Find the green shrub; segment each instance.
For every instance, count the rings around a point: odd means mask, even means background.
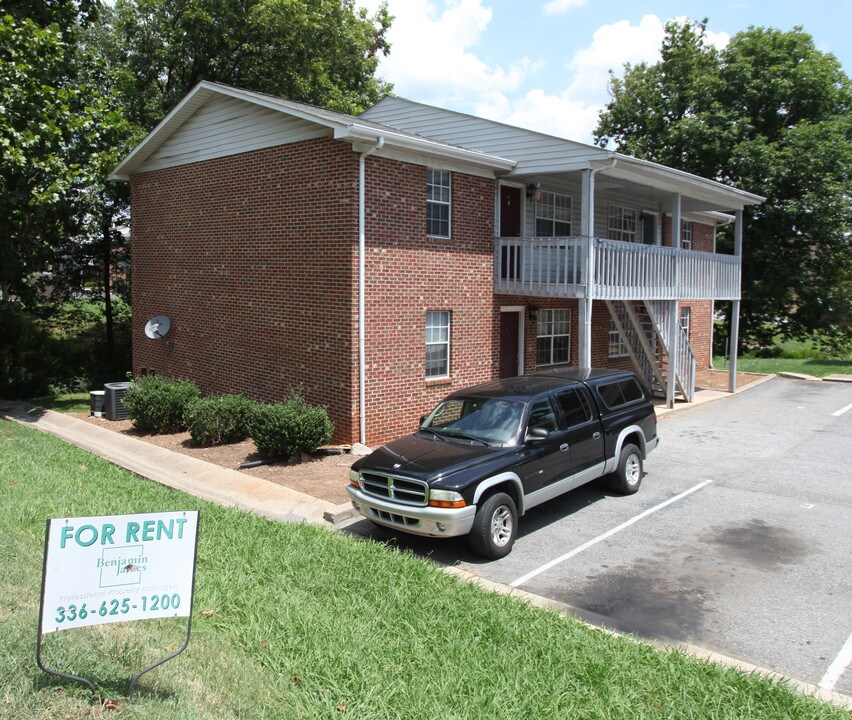
[[[248,423],[256,404],[246,396],[230,394],[231,395],[213,395],[193,400],[188,406],[186,416],[187,428],[195,445],[206,447],[237,442],[248,437]]]
[[[302,453],[311,453],[331,439],[333,426],[324,407],[308,405],[298,394],[293,394],[283,403],[257,405],[249,424],[249,431],[259,454],[265,457],[289,457]]]
[[[200,397],[199,388],[189,380],[173,379],[158,375],[135,378],[122,400],[137,430],[154,434],[180,431],[186,429],[186,414],[190,403]]]

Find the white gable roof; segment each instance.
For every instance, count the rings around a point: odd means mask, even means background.
[[[589,168],[600,168],[604,175],[673,193],[679,192],[721,209],[738,209],[763,202],[764,198],[742,190],[652,162],[642,160],[594,146],[415,102],[390,95],[363,113],[361,117],[439,140],[443,142],[514,159],[517,165],[506,175],[519,177],[571,172]]]
[[[198,84],[116,168],[110,179],[126,180],[134,173],[189,163],[316,137],[329,136],[358,145],[377,145],[406,154],[439,159],[486,170],[493,174],[502,174],[513,168],[516,162],[495,155],[453,145],[401,129],[383,125],[370,120],[225,85],[205,81]]]

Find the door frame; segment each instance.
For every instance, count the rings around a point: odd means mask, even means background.
[[[658,210],[642,209],[640,212],[640,217],[647,216],[652,216],[654,219],[654,240],[653,247],[658,247],[662,245],[662,214]],[[640,244],[644,244],[644,219],[643,221],[642,235],[639,241]]]
[[[516,305],[512,306],[500,306],[500,314],[513,312],[518,313],[519,317],[518,328],[518,375],[524,375],[524,360],[525,350],[524,346],[525,330],[526,307]],[[502,353],[502,348],[498,348],[498,359],[500,351]]]
[[[501,237],[500,233],[502,218],[501,188],[505,186],[519,190],[520,200],[520,238],[526,237],[526,225],[527,203],[525,194],[526,186],[520,183],[500,180],[497,187],[497,192],[495,214],[495,219],[496,237]]]

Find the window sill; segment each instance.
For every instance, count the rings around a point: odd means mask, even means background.
[[[453,377],[442,377],[438,378],[427,378],[425,382],[427,387],[441,386],[450,385],[453,381]]]

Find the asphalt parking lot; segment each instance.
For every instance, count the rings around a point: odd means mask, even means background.
[[[407,547],[440,563],[459,566],[482,577],[566,603],[592,623],[649,638],[688,643],[852,696],[852,484],[848,478],[852,465],[852,384],[801,381],[778,378],[724,400],[660,417],[661,446],[647,459],[642,489],[635,496],[617,497],[600,480],[533,510],[521,519],[520,533],[510,556],[498,561],[484,561],[469,550],[464,539],[429,540],[388,532],[362,520],[350,524],[347,531]]]

